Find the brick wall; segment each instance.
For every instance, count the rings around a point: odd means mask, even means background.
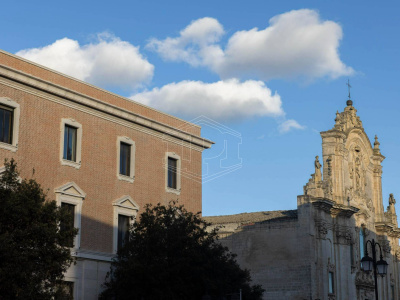
[[[188,145],[166,140],[160,133],[154,134],[139,130],[127,121],[95,110],[52,95],[44,91],[35,91],[33,87],[28,87],[21,83],[0,77],[0,97],[8,97],[19,104],[21,113],[20,118],[18,149],[16,153],[0,148],[0,167],[5,159],[14,158],[17,162],[23,178],[32,178],[32,169],[36,169],[33,177],[41,184],[44,190],[48,190],[48,199],[55,199],[54,189],[72,181],[76,183],[87,195],[82,204],[81,248],[103,252],[112,252],[113,201],[125,195],[131,196],[141,208],[147,203],[161,203],[166,204],[171,200],[177,200],[193,213],[201,210],[201,181],[191,179],[181,175],[181,194],[177,195],[166,191],[164,161],[166,152],[176,152],[181,158],[182,168],[185,172],[201,175],[201,151],[192,148]],[[184,130],[200,136],[200,128],[168,115],[151,109],[75,80],[19,59],[0,51],[0,66],[10,67],[97,99],[129,110],[133,112],[174,127],[185,126]],[[82,124],[82,155],[80,169],[60,164],[61,118],[71,118]],[[127,136],[136,143],[135,168],[135,179],[133,183],[122,181],[117,178],[117,136]],[[56,103],[43,96],[57,98]]]

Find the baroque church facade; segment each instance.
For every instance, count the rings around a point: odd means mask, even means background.
[[[317,156],[314,165],[315,171],[304,187],[304,194],[297,197],[297,210],[283,211],[269,211],[225,216],[205,217],[206,220],[216,226],[223,226],[220,230],[220,241],[236,254],[239,265],[250,270],[254,283],[261,284],[265,290],[264,299],[323,300],[375,300],[374,275],[363,272],[360,268],[360,261],[364,255],[366,241],[374,239],[380,244],[382,253],[378,249],[377,258],[381,253],[388,266],[387,276],[377,278],[379,299],[391,300],[400,299],[399,264],[400,254],[399,239],[400,235],[395,208],[395,200],[392,194],[384,201],[382,194],[382,163],[385,158],[381,153],[377,136],[372,145],[364,129],[351,100],[348,100],[344,111],[336,114],[334,127],[327,131],[321,132],[322,142],[322,160]],[[371,249],[368,244],[368,251],[371,257]],[[384,205],[388,205],[385,212]]]

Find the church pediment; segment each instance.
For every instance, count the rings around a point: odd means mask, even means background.
[[[382,173],[381,163],[385,157],[380,153],[379,144],[376,136],[373,145],[365,132],[351,100],[347,100],[347,106],[342,113],[337,112],[334,127],[330,130],[321,132],[322,142],[322,158],[316,157],[315,164],[315,173],[311,175],[309,182],[304,187],[304,194],[315,197],[323,197],[331,200],[340,205],[351,206],[356,207],[370,215],[382,214],[383,210],[381,195],[376,193],[376,188],[380,186],[380,176]],[[320,170],[322,164],[322,173]]]

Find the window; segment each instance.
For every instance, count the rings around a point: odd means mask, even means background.
[[[120,149],[120,174],[127,176],[130,176],[130,171],[131,151],[131,145],[121,142]]]
[[[328,290],[329,294],[334,294],[334,276],[333,272],[329,272],[329,285]]]
[[[75,217],[75,206],[74,204],[66,203],[61,203],[61,208],[67,211],[69,218],[67,221],[60,224],[60,231],[64,231],[71,230],[73,227],[74,229]],[[74,245],[74,243],[73,238],[69,238],[65,245],[72,248]]]
[[[123,245],[124,245],[127,238],[128,238],[128,234],[130,223],[130,217],[125,215],[118,214],[118,239],[117,250],[120,250]]]
[[[126,195],[118,199],[113,203],[114,209],[114,220],[113,225],[114,229],[113,248],[113,252],[116,253],[123,245],[126,240],[129,228],[129,227],[134,220],[134,218],[137,214],[139,207],[136,203],[131,197]]]
[[[12,144],[12,134],[13,128],[12,130],[13,124],[13,109],[5,106],[0,105],[0,142],[6,143],[8,144]]]
[[[135,142],[128,137],[117,137],[117,164],[118,168],[117,171],[117,175],[118,179],[126,181],[133,183],[135,175]]]
[[[72,248],[79,249],[80,247],[81,225],[81,214],[83,202],[84,198],[85,200],[86,195],[75,182],[70,182],[60,187],[55,189],[57,205],[65,209],[70,213],[71,217],[69,221],[63,224],[60,224],[60,230],[63,230],[67,228],[73,227],[78,229],[78,232],[73,241],[68,241],[68,245]]]
[[[365,242],[365,231],[363,227],[360,227],[359,237],[360,249],[360,261],[365,255],[365,250],[364,252]]]
[[[82,133],[82,125],[73,119],[62,119],[61,124],[61,149],[60,154],[61,164],[73,167],[79,169],[81,165],[81,155]]]
[[[168,158],[168,187],[171,188],[176,189],[177,187],[177,159],[176,159],[169,157]]]
[[[178,194],[180,194],[181,188],[181,180],[180,176],[181,170],[181,161],[180,156],[173,152],[168,152],[167,151],[165,160],[166,176],[166,191]]]
[[[67,125],[65,125],[64,134],[64,144],[63,159],[64,159],[76,162],[76,153],[77,133],[77,128]]]
[[[0,97],[0,148],[16,152],[18,147],[18,138],[19,124],[20,108],[19,104],[12,100],[4,97]]]

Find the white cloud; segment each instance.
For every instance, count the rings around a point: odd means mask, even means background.
[[[109,88],[114,87],[130,90],[134,89],[151,80],[154,70],[154,66],[147,61],[139,52],[139,48],[108,33],[98,34],[96,42],[85,45],[79,45],[78,41],[67,38],[60,39],[49,45],[39,48],[35,48],[22,50],[16,53],[17,55],[69,75],[93,84]]]
[[[150,40],[146,47],[160,54],[163,59],[170,61],[182,61],[188,63],[193,66],[203,65],[211,56],[218,56],[222,54],[222,50],[215,43],[219,42],[221,37],[224,33],[223,26],[214,18],[205,17],[194,21],[181,31],[179,37],[173,38],[168,37],[164,40],[159,40],[154,38]]]
[[[286,133],[293,129],[303,130],[307,127],[301,125],[296,121],[292,119],[289,119],[280,124],[278,128],[279,132],[282,134]]]
[[[194,21],[180,33],[179,37],[162,40],[151,39],[148,47],[159,53],[166,60],[187,62],[193,66],[207,66],[224,78],[255,78],[266,80],[280,78],[291,79],[296,77],[311,79],[327,76],[333,78],[353,73],[353,69],[345,65],[340,59],[338,51],[339,43],[342,38],[342,30],[340,25],[332,21],[321,21],[317,11],[306,9],[288,12],[271,18],[269,26],[261,30],[257,28],[235,32],[230,38],[224,50],[220,46],[219,42],[224,31],[222,26],[216,19],[205,18]]]
[[[134,100],[169,113],[176,115],[183,115],[189,117],[195,117],[203,115],[216,120],[238,120],[255,116],[282,116],[284,113],[281,107],[281,101],[280,97],[277,93],[273,94],[265,85],[262,81],[249,80],[241,83],[237,78],[224,81],[220,81],[213,83],[206,83],[199,81],[185,81],[168,84],[162,87],[140,93],[130,97]]]

